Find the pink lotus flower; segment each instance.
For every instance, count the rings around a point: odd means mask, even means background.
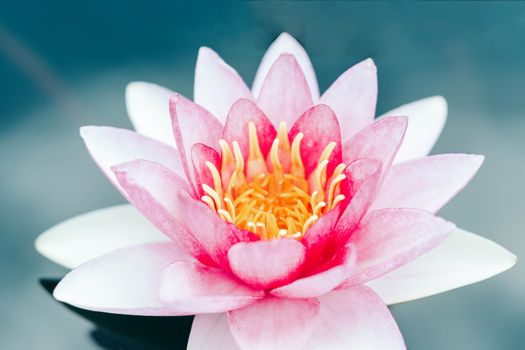
[[[201,48],[196,65],[194,102],[159,86],[146,83],[131,83],[127,91],[127,108],[137,132],[108,127],[83,127],[80,132],[93,158],[122,195],[155,226],[156,230],[128,205],[93,212],[58,225],[39,237],[36,248],[44,255],[68,267],[77,267],[59,283],[53,295],[59,300],[88,310],[135,315],[196,315],[187,349],[403,349],[405,343],[386,305],[427,296],[487,278],[512,266],[517,258],[497,245],[433,215],[468,182],[482,164],[483,156],[462,154],[426,156],[440,133],[446,118],[446,103],[442,97],[432,97],[400,107],[374,120],[377,91],[376,67],[370,58],[345,71],[320,97],[314,71],[305,50],[288,34],[281,34],[264,56],[250,91],[237,73],[209,48]]]

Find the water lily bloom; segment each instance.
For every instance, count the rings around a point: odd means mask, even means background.
[[[304,49],[289,34],[282,34],[270,47],[260,63],[251,91],[238,74],[209,48],[200,48],[195,75],[194,102],[161,86],[140,82],[129,84],[126,94],[127,109],[137,132],[117,128],[90,126],[81,128],[81,134],[92,157],[112,183],[132,205],[107,208],[66,221],[46,232],[36,241],[37,249],[47,257],[74,270],[67,274],[54,291],[56,299],[84,309],[112,313],[162,316],[195,315],[187,349],[402,349],[406,346],[387,305],[424,297],[488,278],[514,265],[516,257],[491,241],[460,229],[434,214],[468,183],[483,162],[483,156],[463,154],[428,155],[445,122],[447,108],[443,97],[433,97],[407,104],[375,119],[377,88],[376,67],[370,58],[345,71],[320,97],[313,67]]]

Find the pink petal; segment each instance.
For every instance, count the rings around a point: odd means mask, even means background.
[[[264,81],[273,64],[283,53],[287,53],[293,55],[296,59],[303,72],[311,93],[312,98],[316,101],[319,97],[319,90],[314,69],[308,55],[302,46],[289,33],[282,33],[270,46],[264,56],[260,64],[255,77],[252,89],[254,96],[259,96],[260,91]]]
[[[436,142],[445,124],[447,116],[447,104],[445,99],[441,96],[433,96],[403,105],[384,114],[380,118],[384,116],[403,115],[409,117],[409,122],[404,140],[395,158],[395,163],[410,160],[428,155]]]
[[[327,105],[317,105],[305,112],[296,122],[290,130],[289,135],[291,140],[299,133],[303,133],[304,137],[301,143],[301,152],[306,174],[310,174],[318,164],[319,158],[325,147],[331,142],[336,142],[336,146],[329,160],[328,177],[334,169],[341,161],[341,136],[338,121],[333,111]]]
[[[301,349],[307,341],[315,326],[319,310],[319,303],[314,299],[282,299],[269,297],[247,307],[228,312],[228,321],[234,338],[241,349],[258,350],[268,349],[285,350]]]
[[[266,155],[270,150],[272,143],[276,136],[276,131],[271,122],[257,105],[251,101],[246,99],[241,99],[234,103],[229,112],[225,124],[222,138],[231,144],[233,141],[237,141],[244,156],[247,157],[249,148],[248,125],[250,121],[256,125],[258,139],[262,154]]]
[[[355,349],[378,350],[397,350],[406,349],[403,338],[395,321],[389,310],[379,296],[370,289],[364,286],[357,286],[347,290],[332,292],[320,298],[320,311],[317,323],[304,349],[313,350],[340,350]]]
[[[111,166],[137,159],[147,159],[162,164],[179,175],[184,174],[183,168],[177,150],[163,143],[141,135],[129,130],[109,127],[88,126],[80,128],[80,134],[84,141],[89,152],[102,171],[120,192],[124,193],[111,169]]]
[[[213,188],[213,178],[205,162],[210,162],[218,169],[220,169],[221,160],[220,156],[217,151],[212,148],[200,143],[192,145],[191,151],[191,155],[193,167],[193,171],[195,175],[195,182],[197,193],[199,197],[205,194],[202,189],[202,184],[207,184]]]
[[[199,200],[194,200],[186,191],[181,191],[174,199],[174,203],[179,209],[175,214],[178,222],[189,232],[194,236],[217,265],[226,270],[229,270],[228,258],[227,254],[231,246],[243,240],[248,241],[252,240],[253,236],[247,235],[243,235],[237,227],[224,221],[204,203]]]
[[[342,263],[325,270],[319,273],[306,277],[298,279],[291,283],[275,289],[270,292],[272,295],[283,298],[306,298],[317,297],[327,293],[334,289],[338,286],[350,276],[356,260],[355,246],[350,245],[345,246],[345,252]]]
[[[169,110],[169,100],[171,95],[176,93],[164,87],[155,84],[144,82],[132,82],[126,86],[126,108],[131,121],[136,131],[141,134],[163,142],[175,147],[175,142],[171,128],[171,124]]]
[[[226,119],[227,113],[234,102],[241,98],[252,99],[252,94],[240,76],[232,67],[225,63],[219,55],[211,49],[206,47],[201,47],[199,51],[195,72],[194,91],[194,101],[208,110],[222,122]]]
[[[173,308],[181,310],[187,310],[188,314],[222,312],[235,309],[246,306],[255,302],[264,296],[264,292],[251,289],[231,278],[230,275],[220,270],[206,267],[198,263],[187,261],[178,261],[168,266],[164,271],[161,278],[159,294],[161,301]]]
[[[208,111],[179,95],[174,95],[170,100],[170,109],[173,131],[177,146],[180,152],[183,167],[187,177],[190,182],[194,182],[194,175],[190,171],[189,162],[190,164],[191,147],[197,143],[202,143],[218,151],[220,149],[218,142],[222,133],[222,124]]]
[[[176,261],[192,259],[170,242],[157,242],[137,245],[121,249],[94,259],[80,266],[66,275],[54,290],[54,297],[58,300],[83,309],[113,313],[136,315],[152,315],[167,316],[187,314],[186,310],[180,310],[165,304],[159,299],[159,287],[162,274],[166,266]]]
[[[226,313],[218,313],[216,314],[204,314],[196,315],[193,321],[187,347],[187,350],[206,350],[213,349],[236,350],[240,350],[234,339],[230,331]]]
[[[112,167],[122,187],[126,192],[132,204],[138,209],[162,232],[186,251],[200,261],[204,263],[214,265],[209,255],[193,235],[177,221],[177,217],[184,214],[184,207],[178,207],[177,196],[180,190],[188,188],[188,184],[180,177],[161,165],[156,163],[142,160],[137,160]]]
[[[345,287],[365,283],[383,275],[409,262],[424,253],[434,248],[453,232],[455,225],[420,209],[384,209],[369,213],[352,236],[351,241],[357,248],[358,261],[352,275],[345,283]]]
[[[377,192],[380,177],[381,163],[374,159],[359,159],[348,165],[344,172],[347,178],[349,186],[348,191],[345,195],[349,197],[350,201],[340,216],[335,228],[338,234],[341,238],[342,242],[346,242],[357,225],[361,220],[368,210]]]
[[[293,55],[287,54],[281,54],[272,66],[265,79],[256,103],[266,114],[276,127],[281,121],[285,122],[287,126],[293,125],[297,118],[313,105],[312,99],[307,82],[299,64]]]
[[[348,140],[343,145],[343,161],[348,164],[358,159],[364,158],[373,159],[377,159],[381,161],[383,165],[383,169],[388,169],[393,160],[398,149],[403,139],[407,124],[407,117],[385,117],[375,122],[358,133]]]
[[[276,240],[260,241],[245,243],[239,243],[231,247],[228,252],[228,256],[232,272],[241,280],[251,286],[263,289],[271,288],[288,283],[295,278],[300,271],[300,267],[304,261],[305,249],[301,243],[293,239],[278,239]]]
[[[373,122],[375,115],[377,92],[377,69],[372,59],[368,59],[353,66],[340,76],[328,89],[321,97],[320,102],[326,104],[332,108],[337,116],[341,127],[342,139],[345,141]]]
[[[435,213],[462,189],[466,186],[478,170],[483,161],[484,156],[461,154],[448,154],[421,158],[397,164],[391,168],[372,206],[373,210],[385,208],[420,208]]]

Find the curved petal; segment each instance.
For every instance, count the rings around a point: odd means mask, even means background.
[[[249,150],[249,141],[248,124],[250,121],[255,124],[260,148],[263,155],[266,155],[270,149],[277,132],[271,122],[260,108],[252,101],[245,99],[241,99],[234,103],[229,112],[224,127],[222,138],[231,144],[233,141],[237,141],[244,156],[247,157]]]
[[[271,44],[264,56],[257,71],[253,84],[252,90],[254,96],[258,96],[264,81],[273,64],[279,57],[282,53],[289,53],[295,57],[305,76],[311,95],[315,102],[319,97],[319,90],[314,69],[308,55],[302,46],[289,34],[284,32]]]
[[[285,122],[287,126],[291,125],[307,110],[313,105],[312,99],[307,82],[296,59],[291,54],[281,54],[272,66],[265,79],[259,95],[257,99],[257,105],[262,109],[276,127],[281,122]]]
[[[264,292],[252,289],[232,279],[230,275],[220,270],[206,267],[198,263],[187,261],[178,261],[168,266],[164,271],[161,278],[159,294],[161,301],[168,305],[172,308],[176,308],[181,311],[185,310],[190,314],[223,312],[246,306],[255,302],[264,296]]]
[[[421,158],[393,165],[383,183],[370,210],[376,210],[386,208],[419,208],[435,213],[461,190],[473,177],[483,162],[484,157],[479,155],[455,154],[445,154]]]
[[[434,249],[422,255],[413,261],[383,276],[369,282],[369,286],[376,291],[387,304],[401,303],[444,292],[456,288],[481,281],[500,273],[514,266],[517,260],[516,256],[497,244],[485,238],[463,230],[458,229],[446,239],[446,240]]]
[[[110,127],[98,126],[85,126],[80,129],[80,134],[83,139],[90,154],[103,172],[114,185],[120,191],[124,194],[114,174],[111,170],[111,166],[137,159],[144,159],[153,161],[162,164],[171,170],[180,175],[184,174],[183,168],[177,150],[163,143],[139,134],[129,130]]]
[[[195,183],[198,196],[200,197],[205,194],[202,188],[202,184],[207,184],[213,188],[214,184],[212,175],[206,164],[207,162],[211,162],[217,169],[220,169],[221,159],[219,153],[212,148],[200,143],[196,143],[191,148],[191,155],[193,170],[195,177]]]
[[[176,218],[184,212],[185,208],[178,206],[177,198],[179,191],[188,188],[188,184],[180,177],[161,165],[156,163],[143,160],[137,160],[112,167],[119,181],[126,192],[132,204],[137,208],[162,232],[178,245],[201,262],[213,265],[208,254],[192,233],[182,226]]]
[[[136,131],[141,134],[163,142],[175,147],[175,142],[171,128],[171,124],[169,110],[169,100],[171,95],[176,93],[156,84],[145,82],[132,82],[127,85],[126,90],[126,106],[129,117]]]
[[[455,225],[429,213],[418,209],[383,209],[368,214],[351,238],[351,242],[356,246],[358,258],[356,265],[351,277],[344,284],[343,288],[364,283],[381,276],[411,261],[426,252],[434,248],[453,232]]]
[[[170,111],[172,123],[172,128],[175,139],[184,171],[189,181],[194,185],[194,175],[189,166],[191,163],[191,147],[197,143],[201,143],[219,151],[219,140],[222,134],[222,124],[209,112],[200,106],[188,100],[180,95],[173,95],[170,100]]]
[[[301,143],[300,150],[305,170],[307,176],[313,171],[318,164],[319,159],[325,148],[331,142],[335,142],[336,145],[329,159],[327,176],[330,176],[336,166],[340,164],[342,160],[341,151],[341,135],[337,118],[332,110],[327,105],[317,105],[305,112],[290,129],[289,136],[292,141],[298,133],[302,133],[304,137]]]
[[[274,349],[279,350],[286,350],[301,349],[310,336],[315,325],[319,310],[319,303],[314,299],[284,299],[268,297],[247,307],[228,312],[228,321],[234,338],[241,349],[258,350]]]
[[[310,350],[323,350],[327,349],[334,350],[362,349],[371,350],[397,350],[406,349],[401,333],[392,315],[382,300],[371,290],[363,286],[357,286],[350,289],[330,293],[320,298],[320,311],[317,324],[308,342],[304,348]]]
[[[403,140],[407,124],[407,117],[386,117],[375,122],[358,133],[348,140],[343,145],[343,161],[347,164],[358,159],[364,158],[381,160],[384,169],[388,169],[394,158]]]
[[[354,247],[350,244],[345,247],[345,253],[342,259],[342,263],[319,273],[306,277],[298,279],[287,285],[274,289],[269,293],[275,296],[283,298],[306,298],[317,297],[333,290],[349,277],[355,264],[357,256]]]
[[[219,55],[211,49],[206,47],[201,47],[198,55],[195,72],[194,91],[194,101],[208,110],[222,122],[226,119],[227,113],[234,102],[241,98],[253,99],[251,92],[237,72],[232,67],[225,63]]]
[[[355,65],[349,69],[338,78],[321,97],[320,102],[326,104],[332,108],[335,112],[339,121],[343,141],[347,140],[358,132],[366,127],[374,121],[377,96],[377,69],[372,59],[368,59]]]
[[[236,350],[240,349],[236,343],[231,333],[228,323],[226,313],[219,313],[215,314],[204,314],[196,315],[193,321],[187,347],[187,350],[206,350],[213,349]]]
[[[120,205],[92,211],[69,219],[47,230],[38,237],[35,243],[37,251],[50,260],[67,268],[72,269],[90,260],[120,248],[136,244],[167,239],[164,235],[159,231],[133,207],[129,205]]]
[[[241,280],[251,286],[262,289],[271,288],[288,283],[296,277],[304,261],[305,249],[301,243],[294,239],[284,239],[266,240],[244,243],[239,243],[231,247],[228,253],[229,262],[233,273]]]
[[[160,280],[165,267],[176,261],[191,259],[171,242],[157,242],[137,245],[121,249],[92,260],[78,267],[65,276],[55,289],[53,295],[58,300],[87,310],[134,315],[150,315],[167,316],[189,314],[185,312],[165,304],[159,299],[159,292]]]
[[[381,117],[387,116],[400,115],[407,116],[409,120],[408,126],[404,140],[395,159],[396,163],[428,155],[439,137],[446,121],[447,113],[447,104],[445,99],[441,96],[428,97],[396,108],[382,115]]]

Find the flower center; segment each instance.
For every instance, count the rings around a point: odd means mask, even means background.
[[[230,146],[226,141],[220,140],[222,162],[220,171],[212,162],[205,162],[213,178],[213,188],[203,183],[202,187],[205,194],[201,199],[225,221],[256,234],[262,239],[271,239],[288,237],[300,239],[319,217],[339,204],[346,197],[340,192],[341,182],[346,178],[343,172],[346,164],[341,163],[335,169],[329,179],[327,179],[327,167],[331,154],[336,146],[336,142],[330,142],[321,153],[316,167],[308,177],[306,177],[299,147],[304,136],[301,132],[295,136],[290,147],[285,123],[281,123],[277,136],[274,140],[266,159],[262,155],[259,143],[255,123],[248,123],[249,152],[246,162],[237,141],[233,141]]]

